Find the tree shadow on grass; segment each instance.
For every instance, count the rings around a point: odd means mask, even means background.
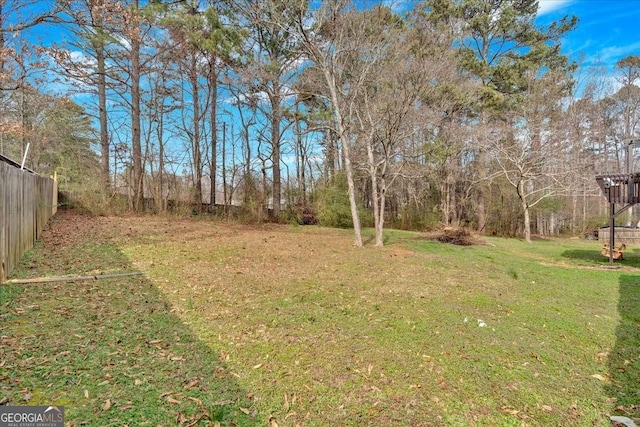
[[[619,300],[618,309],[620,320],[616,330],[616,343],[609,355],[608,361],[611,381],[606,390],[609,397],[615,399],[614,412],[618,415],[622,415],[634,419],[636,423],[640,422],[640,275],[621,275],[619,282]]]
[[[609,265],[609,259],[601,254],[600,249],[593,248],[593,250],[577,249],[564,251],[561,255],[562,257],[578,261],[581,265],[598,266],[605,267]],[[623,266],[627,267],[640,268],[640,249],[632,249],[625,252],[622,260],[614,260],[614,266]]]
[[[23,285],[4,285],[0,302],[0,355],[0,404],[17,405],[64,405],[67,426],[192,426],[220,424],[224,426],[249,426],[266,424],[266,420],[258,420],[253,412],[251,395],[239,385],[225,363],[225,353],[202,342],[173,312],[172,308],[154,284],[142,276],[128,278],[76,282]],[[66,271],[52,271],[47,268],[55,258],[56,264],[72,266],[74,260],[65,258],[77,255],[74,244],[82,244],[85,259],[76,259],[75,264],[88,261],[97,268],[132,268],[125,256],[115,247],[105,251],[105,244],[87,245],[86,241],[76,241],[62,251],[50,245],[40,245],[28,256],[30,275],[64,275]]]

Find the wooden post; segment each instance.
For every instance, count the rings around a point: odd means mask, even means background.
[[[634,200],[633,176],[633,140],[630,140],[627,147],[626,163],[627,183],[627,196],[628,198],[627,203],[635,203]]]
[[[615,203],[612,201],[610,201],[610,221],[609,230],[610,234],[609,239],[609,262],[612,267],[614,262],[615,226]]]
[[[11,284],[36,284],[58,282],[64,282],[83,281],[107,279],[130,277],[131,276],[139,276],[145,274],[142,272],[129,272],[127,273],[101,274],[97,275],[73,276],[51,277],[46,277],[27,279],[14,279],[6,280],[6,283]]]

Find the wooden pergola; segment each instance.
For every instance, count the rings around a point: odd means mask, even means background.
[[[614,259],[615,237],[615,218],[622,213],[626,211],[634,205],[640,203],[640,173],[634,173],[632,165],[634,140],[630,140],[627,147],[626,166],[626,173],[622,174],[602,174],[596,175],[596,180],[600,188],[607,199],[610,207],[609,232],[609,261],[612,266]],[[620,205],[617,209],[615,205]]]

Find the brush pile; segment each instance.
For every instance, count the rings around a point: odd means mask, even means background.
[[[463,246],[467,246],[479,244],[483,243],[473,236],[468,230],[463,228],[446,227],[438,231],[428,234],[426,238],[429,240],[434,240],[439,242]]]

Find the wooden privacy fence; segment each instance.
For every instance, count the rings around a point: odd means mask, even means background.
[[[16,266],[24,252],[32,247],[41,234],[47,222],[57,211],[57,183],[55,179],[40,176],[28,170],[23,170],[13,162],[0,156],[0,282],[4,282]]]

